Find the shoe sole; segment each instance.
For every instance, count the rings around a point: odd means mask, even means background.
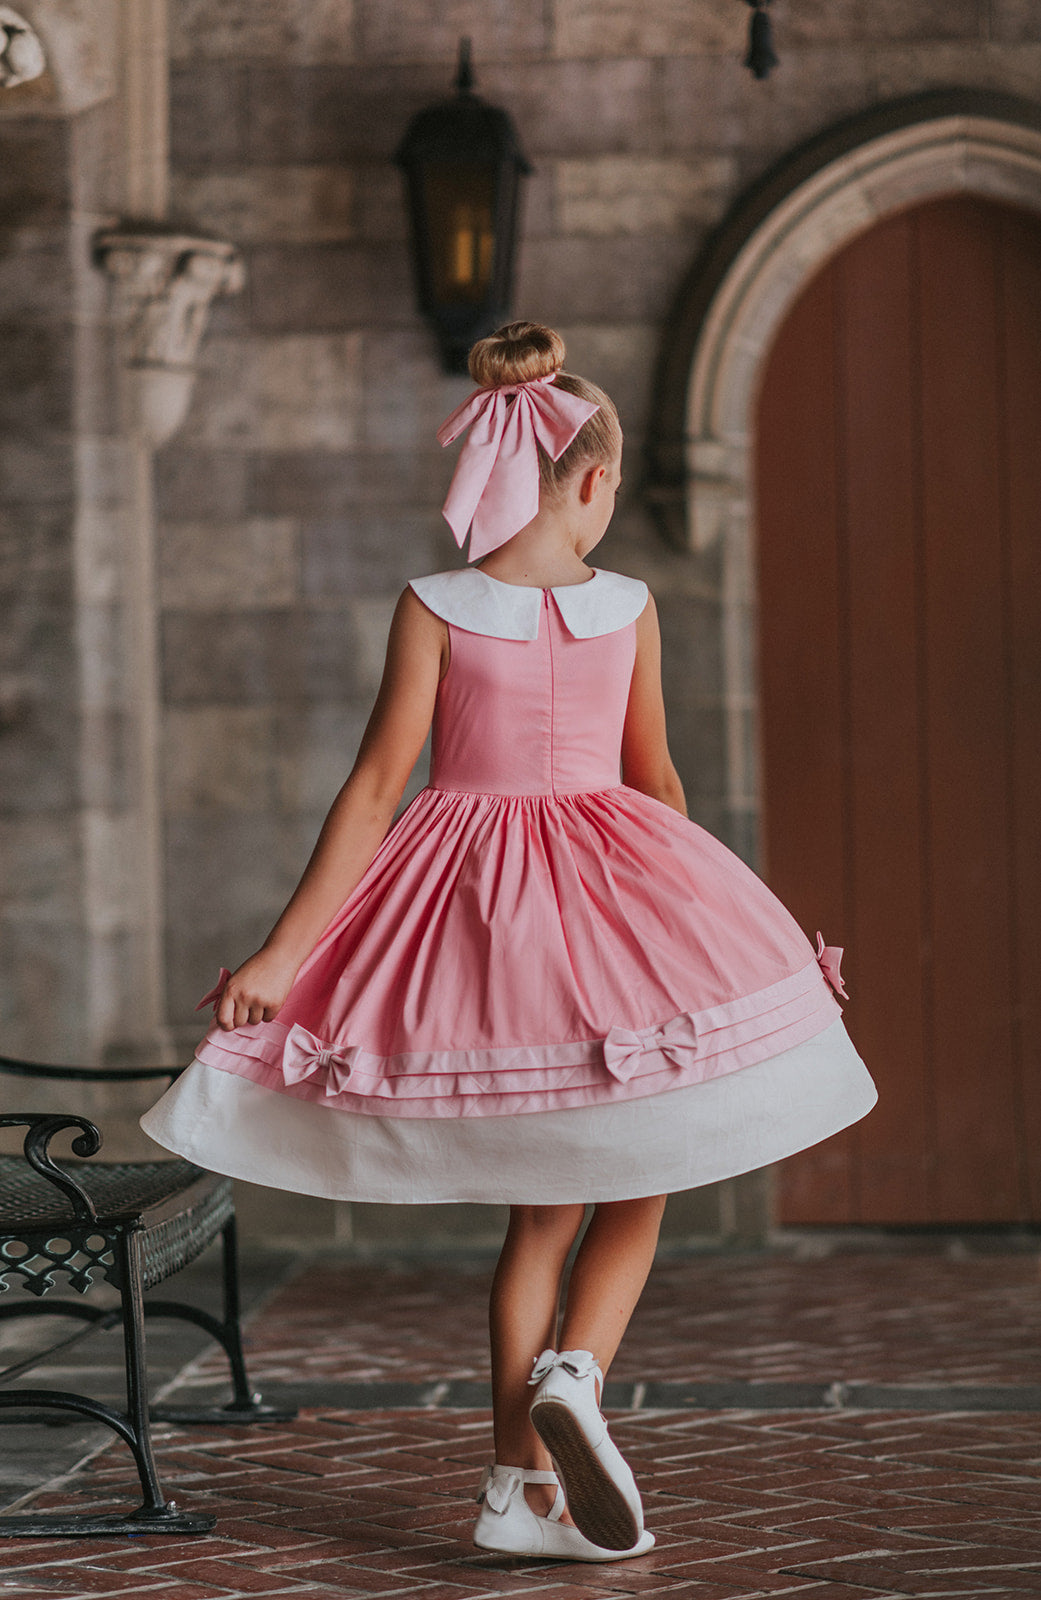
[[[532,1424],[551,1455],[563,1485],[569,1513],[576,1527],[592,1543],[609,1550],[629,1550],[638,1542],[641,1530],[630,1505],[592,1449],[571,1409],[562,1403],[547,1399],[533,1406],[530,1413]]]

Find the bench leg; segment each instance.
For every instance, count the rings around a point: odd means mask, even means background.
[[[142,1493],[142,1505],[130,1513],[75,1512],[68,1510],[36,1513],[32,1509],[0,1518],[0,1536],[99,1537],[135,1533],[205,1533],[212,1530],[217,1520],[211,1513],[179,1512],[175,1502],[164,1500],[151,1443],[145,1356],[145,1322],[139,1256],[134,1233],[122,1233],[118,1244],[124,1341],[127,1409],[123,1414],[78,1395],[49,1391],[20,1391],[19,1404],[30,1409],[69,1409],[108,1424],[124,1440],[134,1457]]]
[[[222,1347],[228,1359],[233,1389],[232,1401],[222,1407],[190,1407],[159,1405],[151,1409],[151,1419],[179,1424],[278,1421],[293,1420],[298,1414],[297,1409],[265,1404],[261,1395],[250,1388],[242,1344],[238,1254],[236,1221],[233,1213],[222,1228],[223,1321],[219,1321],[205,1312],[175,1302],[152,1300],[145,1305],[145,1315],[180,1317],[194,1322],[212,1335]]]

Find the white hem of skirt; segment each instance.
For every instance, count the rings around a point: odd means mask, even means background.
[[[159,1144],[205,1168],[261,1185],[332,1199],[400,1203],[563,1204],[617,1200],[690,1189],[760,1168],[816,1144],[864,1117],[878,1100],[876,1087],[839,1019],[820,1033],[774,1057],[704,1082],[619,1103],[483,1118],[386,1118],[341,1111],[291,1097],[195,1061],[140,1122],[146,1133]]]

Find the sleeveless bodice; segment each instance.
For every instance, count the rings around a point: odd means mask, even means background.
[[[619,785],[621,741],[636,650],[635,623],[593,638],[575,638],[564,622],[552,591],[542,591],[536,639],[517,639],[487,636],[450,624],[451,662],[438,690],[433,729],[431,788],[448,791],[510,795],[580,793]]]

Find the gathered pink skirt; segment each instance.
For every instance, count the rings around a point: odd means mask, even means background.
[[[430,1117],[489,1116],[614,1103],[697,1083],[769,1058],[819,1033],[841,1013],[810,941],[765,884],[714,837],[669,808],[624,785],[576,794],[508,796],[425,789],[399,819],[359,884],[303,966],[277,1020],[223,1032],[213,1025],[197,1054],[202,1062],[292,1096],[365,1115]]]

